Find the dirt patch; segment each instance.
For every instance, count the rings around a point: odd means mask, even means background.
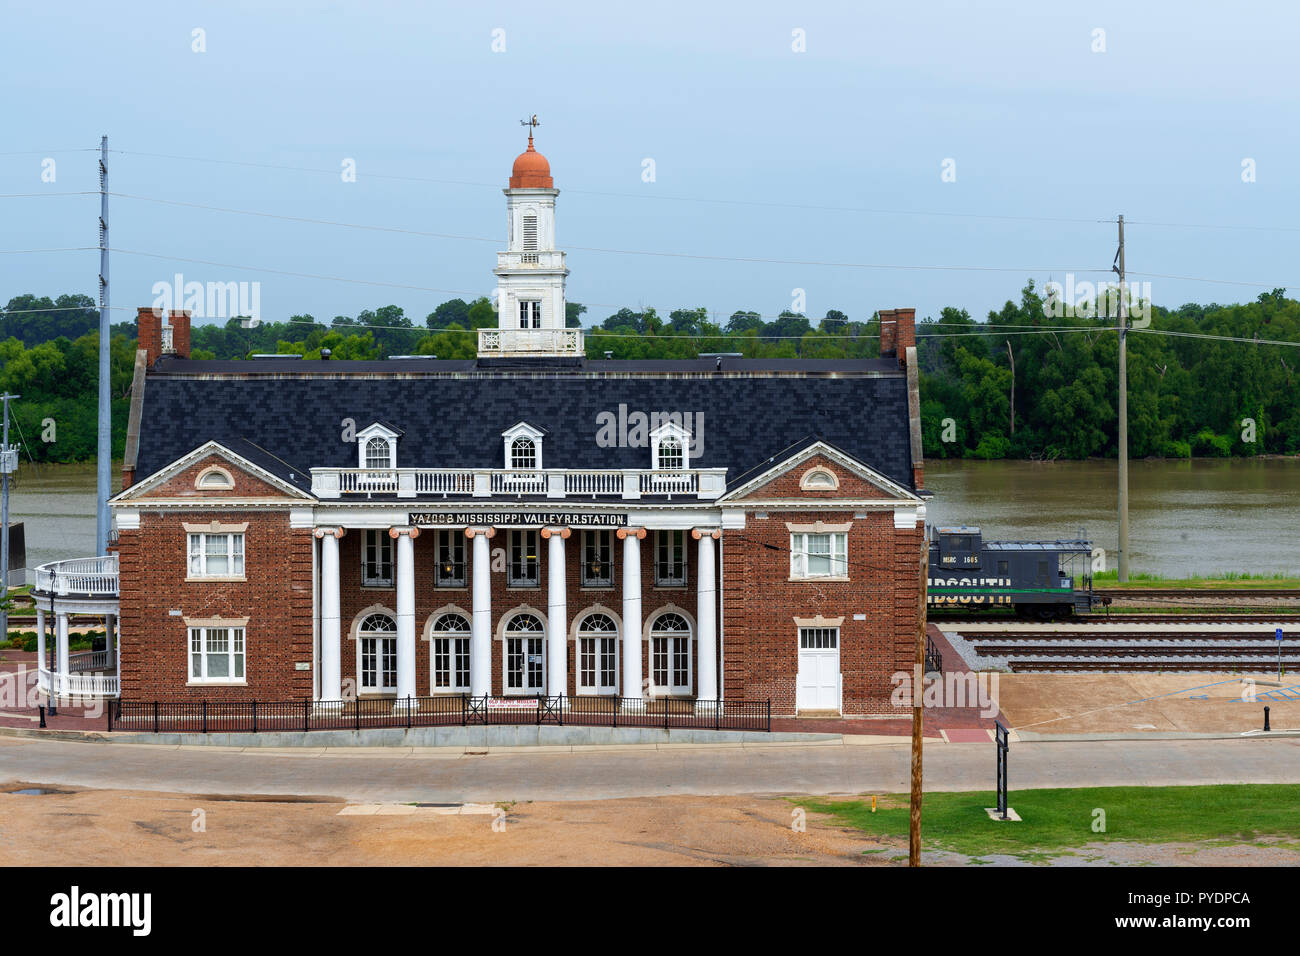
[[[794,806],[781,798],[693,797],[557,803],[520,803],[503,806],[503,816],[481,815],[416,814],[351,816],[339,814],[344,804],[155,794],[127,791],[82,791],[35,797],[0,793],[0,865],[318,865],[341,866],[396,865],[744,865],[886,865],[882,844],[858,832],[808,817],[804,833],[792,828]]]
[[[1269,706],[1272,730],[1300,730],[1300,680],[1285,680],[1281,688],[1261,682],[1267,677],[1251,678],[1230,674],[999,674],[998,698],[1000,707],[1013,728],[1044,734],[1166,732],[1235,733],[1263,730],[1263,706]]]

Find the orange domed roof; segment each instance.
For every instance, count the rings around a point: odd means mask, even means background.
[[[530,133],[527,150],[518,156],[514,162],[509,183],[510,188],[553,188],[553,180],[550,173],[549,163],[543,155],[535,151]]]

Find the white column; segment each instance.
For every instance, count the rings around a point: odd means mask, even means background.
[[[416,697],[415,625],[413,539],[419,534],[418,528],[391,528],[388,535],[396,539],[396,598],[397,628],[396,646],[397,654],[397,698]]]
[[[36,629],[38,638],[37,651],[37,669],[48,667],[46,638],[45,631],[45,611],[37,605],[36,612]]]
[[[466,529],[466,535],[472,539],[473,559],[472,584],[472,603],[470,680],[472,696],[488,696],[491,692],[491,604],[489,539],[494,533],[494,529]]]
[[[56,617],[56,670],[61,674],[67,674],[69,669],[68,654],[68,615],[64,612],[57,612]]]
[[[697,606],[696,611],[698,630],[697,639],[697,700],[717,700],[716,645],[716,597],[715,536],[721,533],[710,529],[694,529],[691,534],[699,540],[697,575]]]
[[[571,534],[570,529],[548,528],[542,530],[542,535],[549,540],[547,570],[548,592],[548,695],[554,697],[567,695],[567,579],[565,557],[566,540]]]
[[[321,539],[322,549],[320,566],[321,584],[321,604],[320,695],[322,700],[335,701],[341,699],[341,629],[339,555],[338,539],[342,536],[342,529],[329,528],[315,530],[316,536]]]
[[[623,540],[623,583],[622,616],[623,620],[622,677],[621,697],[642,699],[641,639],[642,619],[640,541],[647,532],[642,528],[625,528],[616,532]]]

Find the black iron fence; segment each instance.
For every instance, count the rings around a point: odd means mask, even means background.
[[[482,725],[524,725],[591,726],[771,731],[771,702],[767,701],[697,701],[673,698],[559,697],[498,697],[446,696],[315,701],[310,699],[271,701],[151,701],[109,700],[107,710],[108,731],[167,732],[250,732],[344,730]]]
[[[924,660],[924,673],[943,673],[942,654],[938,647],[931,638],[927,636],[926,641]]]

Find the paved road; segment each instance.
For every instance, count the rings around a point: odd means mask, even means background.
[[[219,752],[203,747],[185,749],[68,742],[5,737],[0,738],[0,780],[91,788],[109,788],[221,795],[260,794],[330,797],[355,802],[409,802],[450,803],[519,800],[579,800],[683,794],[900,792],[908,789],[908,745],[684,749],[540,754],[420,755],[405,751],[338,749],[328,752]],[[1300,783],[1300,738],[1271,739],[1050,742],[1014,743],[1010,756],[1010,782],[1014,788],[1217,783]],[[934,744],[925,747],[926,790],[987,790],[994,786],[994,752],[992,744]]]

